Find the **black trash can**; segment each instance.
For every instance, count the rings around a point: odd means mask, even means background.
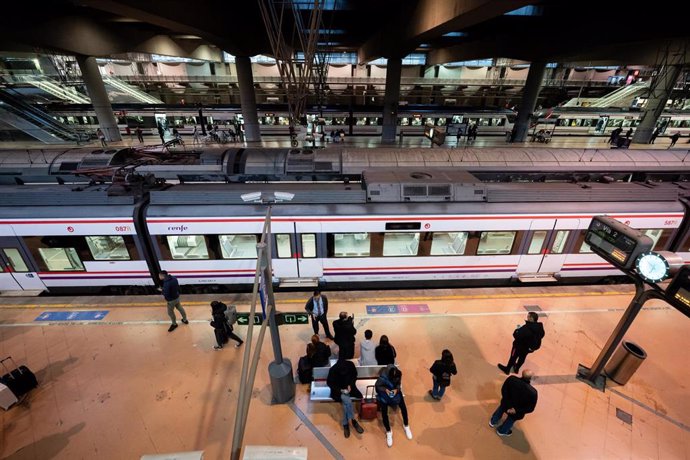
[[[611,380],[621,385],[626,384],[634,373],[646,358],[647,354],[642,348],[633,342],[623,341],[622,344],[616,351],[605,367],[604,371]]]

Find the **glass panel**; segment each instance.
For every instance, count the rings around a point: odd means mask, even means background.
[[[581,245],[578,251],[580,253],[593,253],[593,251],[589,245],[583,240]]]
[[[662,229],[649,229],[645,230],[641,230],[643,234],[644,234],[650,237],[653,241],[653,248],[656,248],[659,241],[662,235],[663,231]]]
[[[527,254],[540,254],[548,231],[534,231],[531,242],[527,252]]]
[[[291,258],[292,256],[290,237],[290,234],[277,234],[276,236],[277,258]]]
[[[302,258],[316,258],[316,234],[301,234],[302,252]]]
[[[30,272],[25,262],[18,249],[14,248],[7,248],[2,250],[9,261],[10,266],[14,272]]]
[[[120,236],[90,236],[85,238],[93,256],[94,260],[130,260],[129,254],[125,245],[124,238]]]
[[[482,232],[477,250],[477,255],[508,254],[511,252],[513,242],[517,232]]]
[[[222,257],[225,259],[238,259],[257,258],[257,249],[258,237],[254,234],[244,234],[242,235],[220,235],[219,238],[221,247]]]
[[[418,251],[420,234],[418,233],[384,233],[383,254],[384,257],[391,256],[416,256]]]
[[[465,251],[468,236],[468,232],[434,232],[433,237],[430,255],[463,255]]]
[[[366,233],[334,234],[334,257],[355,257],[370,256],[370,235]]]
[[[570,232],[569,230],[560,230],[557,231],[551,248],[551,252],[555,254],[561,254],[564,252],[567,239]]]
[[[61,271],[84,270],[84,266],[78,256],[75,248],[38,248],[39,253],[49,271]]]
[[[173,259],[209,259],[205,238],[200,235],[171,235],[166,237],[171,253]]]

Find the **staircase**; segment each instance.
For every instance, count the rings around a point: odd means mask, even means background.
[[[116,90],[124,93],[135,99],[138,102],[150,104],[163,104],[163,101],[151,96],[137,87],[130,85],[116,77],[103,75],[103,80],[105,84]]]
[[[90,100],[88,97],[78,92],[75,88],[67,86],[63,86],[54,80],[44,76],[38,75],[21,75],[15,77],[15,80],[21,82],[29,84],[46,92],[62,100],[67,101],[73,104],[89,104]]]

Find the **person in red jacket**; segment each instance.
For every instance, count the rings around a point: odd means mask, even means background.
[[[530,383],[533,375],[530,370],[525,369],[521,377],[513,376],[509,376],[505,381],[501,389],[502,398],[498,407],[491,417],[489,424],[492,428],[496,427],[502,419],[504,413],[508,415],[505,420],[496,430],[496,433],[500,436],[510,436],[515,421],[523,419],[526,414],[533,412],[536,406],[538,398],[538,392]]]

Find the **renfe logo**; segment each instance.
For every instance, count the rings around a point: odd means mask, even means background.
[[[187,230],[189,228],[186,226],[181,224],[177,226],[169,226],[167,227],[168,231],[176,231],[183,232]]]

